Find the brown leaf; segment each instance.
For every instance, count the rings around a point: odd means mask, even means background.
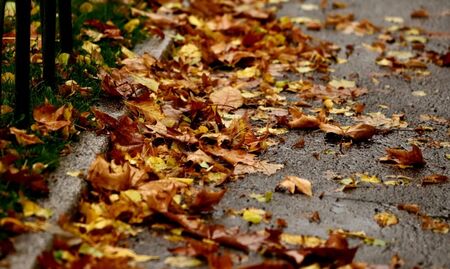
[[[226,189],[221,190],[216,192],[212,191],[209,191],[205,189],[202,189],[202,190],[196,193],[193,201],[189,206],[190,209],[194,211],[199,212],[209,211],[213,210],[213,206],[219,203],[226,191]]]
[[[241,94],[240,90],[230,87],[225,87],[223,88],[215,91],[211,93],[209,97],[213,104],[217,105],[219,109],[223,110],[228,111],[238,108],[243,105],[243,100],[244,100]]]
[[[400,210],[403,210],[411,214],[418,214],[420,213],[420,209],[419,205],[415,204],[400,204],[396,207]]]
[[[300,178],[295,176],[287,176],[277,185],[276,189],[277,191],[282,190],[286,190],[293,194],[297,191],[297,192],[302,193],[306,195],[311,197],[312,195],[312,186],[310,181],[305,179]]]
[[[340,136],[347,137],[348,137],[356,141],[362,141],[370,139],[376,132],[376,128],[371,125],[362,123],[352,126],[345,130],[340,127],[335,125],[322,123],[321,125],[320,123],[320,129],[325,132],[328,133],[332,133]]]
[[[293,269],[294,267],[289,263],[285,261],[281,260],[268,260],[258,264],[250,265],[238,268],[241,269]]]
[[[434,219],[428,216],[423,216],[421,217],[422,223],[422,229],[425,230],[430,230],[436,233],[448,234],[450,228],[449,224],[444,221],[438,220],[439,219]]]
[[[417,19],[417,18],[421,19],[428,18],[429,16],[429,15],[428,11],[422,8],[423,9],[414,10],[411,14],[411,18],[413,18]]]
[[[288,123],[290,128],[295,129],[316,129],[319,127],[320,123],[319,119],[317,117],[309,115],[302,115],[301,117],[295,118]]]
[[[126,162],[122,165],[116,165],[113,161],[109,163],[99,154],[89,168],[87,180],[91,182],[94,186],[110,190],[118,191],[127,189],[130,187],[131,181],[130,166],[128,162]]]
[[[426,163],[424,159],[423,158],[422,153],[419,147],[415,145],[412,145],[412,150],[410,151],[405,150],[401,149],[391,148],[386,149],[388,156],[380,160],[385,161],[392,161],[396,163],[401,165],[412,166],[422,166]]]
[[[440,184],[446,183],[448,180],[449,179],[448,176],[444,175],[436,174],[431,175],[427,176],[422,179],[422,185]]]
[[[358,125],[351,126],[345,133],[345,135],[351,137],[353,140],[358,141],[362,141],[370,139],[376,132],[376,128],[371,125],[367,124],[356,124]]]

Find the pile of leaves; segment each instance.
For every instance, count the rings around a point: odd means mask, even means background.
[[[101,84],[97,74],[98,69],[116,65],[116,58],[122,51],[127,52],[126,47],[130,47],[147,36],[149,31],[144,31],[145,26],[139,22],[139,15],[133,16],[129,6],[124,3],[109,3],[98,1],[94,4],[86,3],[79,9],[74,9],[74,31],[76,35],[73,54],[59,53],[56,60],[57,78],[57,89],[52,89],[42,83],[42,51],[41,30],[39,14],[39,3],[32,1],[31,50],[32,124],[19,130],[13,117],[14,111],[14,81],[15,7],[13,2],[7,2],[5,12],[5,25],[2,50],[2,94],[0,118],[0,240],[1,246],[0,259],[14,250],[11,237],[25,232],[38,231],[45,229],[45,222],[51,215],[48,210],[40,208],[33,200],[47,196],[49,191],[47,175],[58,166],[60,156],[68,155],[71,150],[70,142],[76,141],[80,131],[93,128],[90,107],[99,100]],[[74,5],[80,6],[82,1],[72,1]],[[134,24],[126,24],[130,19],[134,18]],[[101,23],[102,16],[107,18]],[[129,14],[126,18],[123,14]]]
[[[158,257],[137,254],[123,245],[121,240],[137,235],[143,226],[170,233],[187,245],[170,250],[175,256],[164,260],[170,266],[198,266],[205,260],[210,268],[231,268],[239,264],[243,254],[229,252],[229,247],[246,253],[255,252],[271,258],[261,264],[242,268],[293,268],[313,264],[333,268],[350,264],[355,268],[367,268],[365,264],[352,263],[357,248],[349,247],[346,237],[359,238],[374,245],[377,240],[364,234],[341,231],[332,232],[327,240],[318,238],[284,233],[285,222],[279,219],[278,228],[252,232],[210,223],[207,216],[226,193],[226,183],[251,173],[273,174],[284,166],[261,159],[259,155],[269,147],[282,142],[280,135],[293,129],[320,130],[346,146],[371,140],[373,136],[407,126],[402,115],[394,115],[390,118],[376,114],[363,115],[364,105],[356,102],[356,98],[367,93],[367,89],[358,87],[354,81],[329,78],[330,65],[339,63],[337,46],[329,42],[316,40],[306,34],[289,18],[275,18],[275,9],[263,1],[214,1],[195,0],[184,6],[180,1],[156,1],[151,9],[131,8],[134,13],[150,18],[153,29],[175,29],[174,45],[168,59],[158,60],[147,54],[139,56],[127,53],[119,61],[119,67],[101,71],[102,90],[126,104],[129,114],[115,118],[97,109],[93,110],[99,132],[109,133],[111,143],[109,150],[96,158],[85,178],[91,184],[75,217],[60,220],[61,226],[74,237],[57,237],[53,251],[43,253],[39,260],[44,268],[97,266],[135,267],[136,262],[149,261]],[[371,35],[382,30],[368,21],[353,22],[353,17],[336,16],[327,17],[326,26]],[[387,149],[388,156],[384,160],[405,168],[425,165],[420,148],[414,146],[412,150]],[[288,175],[275,190],[313,195],[311,181]],[[263,210],[254,208],[235,212],[251,223],[259,223],[272,217]],[[318,84],[308,79],[291,82],[283,80],[283,73],[315,73],[329,83]],[[380,226],[395,225],[395,217],[387,213],[374,217]],[[355,123],[349,126],[340,125],[332,116],[337,114],[349,116]],[[270,194],[253,197],[264,202],[270,200]],[[448,232],[448,224],[439,222],[441,229]],[[433,222],[425,215],[421,218],[427,225]],[[103,36],[111,35],[104,26]],[[320,221],[317,213],[310,219]],[[310,24],[310,29],[321,28]]]
[[[167,237],[184,242],[185,246],[169,250],[175,255],[164,260],[170,266],[198,266],[204,261],[212,268],[232,268],[240,265],[246,253],[259,253],[268,259],[264,263],[242,268],[296,268],[309,265],[333,268],[348,265],[352,268],[368,268],[368,265],[352,262],[357,249],[348,245],[347,238],[357,238],[373,243],[377,240],[364,234],[341,231],[331,232],[328,239],[284,233],[285,221],[278,220],[278,227],[250,232],[211,223],[209,215],[225,194],[227,182],[239,180],[246,174],[257,173],[271,175],[283,168],[283,164],[269,162],[260,157],[265,150],[284,141],[280,135],[295,129],[324,132],[326,138],[337,141],[344,148],[371,140],[375,136],[408,126],[403,115],[364,114],[364,104],[357,103],[357,98],[369,92],[351,80],[330,78],[330,67],[344,61],[338,57],[339,47],[332,43],[315,39],[305,33],[297,23],[306,23],[308,29],[317,31],[326,28],[361,35],[371,35],[385,30],[366,20],[356,21],[353,15],[328,15],[325,23],[286,18],[276,18],[276,9],[266,1],[254,0],[221,1],[217,0],[191,0],[187,6],[180,1],[122,1],[117,9],[124,19],[118,23],[93,17],[86,18],[84,25],[88,27],[79,33],[83,51],[77,60],[100,67],[98,74],[103,92],[126,106],[128,113],[117,119],[97,109],[91,109],[95,124],[85,115],[86,121],[94,125],[99,133],[108,133],[111,142],[108,151],[96,157],[85,178],[90,185],[75,216],[61,218],[60,225],[68,233],[56,237],[53,249],[42,254],[39,260],[43,268],[81,268],[88,267],[135,268],[139,264],[159,257],[137,254],[123,244],[124,240],[138,234],[144,226],[171,235]],[[173,29],[173,49],[167,59],[159,60],[147,54],[138,56],[130,51],[130,45],[122,35],[135,31],[137,26],[162,37],[165,29]],[[386,53],[383,49],[377,63],[406,78],[429,63],[446,67],[446,56],[425,52],[397,61],[399,54]],[[426,164],[419,146],[413,146],[411,151],[400,149],[387,149],[387,156],[381,159],[402,168],[420,167]],[[288,175],[278,184],[276,191],[314,195],[310,180]],[[262,209],[251,208],[230,213],[256,224],[271,219],[271,215]],[[420,213],[423,228],[447,234],[448,224]],[[359,181],[352,178],[339,178],[344,190],[355,188],[359,182],[377,181],[368,175],[361,175]],[[382,226],[395,225],[398,221],[393,214],[385,212],[373,218]],[[445,175],[433,175],[424,179],[424,184],[440,184],[448,180]],[[112,52],[101,45],[115,43],[114,63],[105,60],[105,52]],[[86,1],[79,8],[88,14],[97,7],[95,1]],[[396,35],[411,34],[404,29],[398,29],[391,35],[384,33],[385,43]],[[303,78],[295,81],[284,80],[285,73],[297,73]],[[33,137],[18,130],[15,135],[26,141],[33,141]],[[270,201],[271,192],[253,198],[263,201]],[[310,217],[313,222],[321,222],[318,213]],[[112,10],[110,5],[99,1],[103,9]],[[383,42],[370,45],[371,50],[382,46]],[[295,145],[302,147],[305,141],[300,141]],[[353,49],[348,47],[348,57]]]

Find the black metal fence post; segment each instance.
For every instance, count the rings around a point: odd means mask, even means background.
[[[56,0],[41,0],[41,10],[42,32],[42,41],[43,63],[43,78],[46,84],[54,88],[56,83],[55,78],[55,54],[56,20]]]
[[[59,22],[59,31],[61,43],[61,48],[62,52],[71,54],[73,48],[72,25],[72,19],[71,0],[58,0]]]
[[[0,53],[2,53],[3,45],[3,40],[4,26],[5,8],[6,4],[6,0],[0,0],[0,42]],[[0,80],[0,106],[3,102],[2,95],[2,84]],[[0,75],[2,72],[2,59],[0,56]]]
[[[28,127],[30,120],[30,77],[29,79],[30,71],[30,26],[31,0],[16,0],[16,29],[15,72],[16,107],[15,108],[15,117],[21,127]]]

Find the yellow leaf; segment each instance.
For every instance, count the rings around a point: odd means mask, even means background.
[[[426,92],[422,91],[418,90],[420,91],[414,91],[413,90],[412,95],[418,97],[423,97],[427,95]]]
[[[60,53],[57,58],[59,64],[61,64],[63,66],[67,66],[70,56],[70,54],[66,53]]]
[[[136,56],[136,54],[124,46],[121,46],[121,51],[123,55],[127,58],[135,58]]]
[[[357,84],[353,81],[342,79],[340,80],[331,80],[328,84],[333,87],[338,88],[354,88],[356,85]]]
[[[259,202],[263,203],[263,202],[267,203],[271,201],[272,199],[272,192],[267,192],[264,194],[250,194],[250,197],[255,199]]]
[[[256,66],[251,66],[253,67],[248,67],[242,70],[238,70],[236,73],[237,77],[242,79],[243,78],[251,78],[256,77],[259,75],[259,71]]]
[[[202,262],[196,258],[184,256],[175,256],[173,257],[169,257],[165,259],[164,263],[170,266],[179,268],[196,267],[202,265]]]
[[[379,213],[374,216],[374,220],[377,222],[380,227],[384,227],[394,225],[398,223],[398,219],[394,214],[387,212],[383,212]]]
[[[52,214],[51,210],[40,207],[39,205],[29,200],[24,197],[22,197],[20,201],[22,205],[23,209],[23,213],[25,217],[35,216],[37,217],[41,217],[46,219],[50,218]]]
[[[2,83],[9,82],[14,82],[15,80],[15,75],[12,73],[10,72],[6,72],[1,75],[1,81]]]
[[[130,200],[136,203],[142,201],[142,196],[138,191],[130,189],[131,190],[122,191],[121,194],[122,195],[126,197]]]
[[[318,237],[312,236],[297,235],[293,234],[283,233],[281,235],[281,241],[285,243],[293,245],[297,245],[307,247],[316,247],[322,244],[324,241]]]
[[[115,259],[118,258],[129,258],[136,262],[146,262],[152,260],[156,260],[160,258],[158,256],[140,255],[136,254],[133,250],[125,248],[108,246],[103,246],[99,248],[103,253],[104,256]]]
[[[367,174],[358,174],[359,177],[362,182],[374,183],[375,184],[381,183],[381,180],[374,175],[371,176]]]
[[[202,56],[202,54],[200,50],[196,45],[192,44],[186,44],[181,47],[177,54],[178,57],[184,62],[190,65],[195,65],[201,62]]]
[[[168,168],[165,162],[162,158],[153,156],[151,156],[146,160],[146,164],[148,164],[155,172],[159,172],[163,170]]]
[[[124,26],[125,31],[127,31],[129,33],[133,32],[140,23],[140,20],[138,18],[134,18],[127,22]]]
[[[263,219],[266,213],[265,211],[261,209],[251,208],[249,209],[245,209],[243,212],[242,216],[245,221],[255,224],[259,224]]]
[[[159,86],[159,84],[156,80],[149,78],[136,75],[132,75],[133,79],[135,83],[140,84],[155,92],[158,90]]]
[[[88,2],[83,2],[85,3],[81,4],[79,9],[81,13],[89,13],[93,11],[94,9],[94,8],[93,4],[92,4]]]

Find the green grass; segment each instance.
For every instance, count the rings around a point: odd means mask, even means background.
[[[45,85],[42,80],[42,64],[31,64],[31,102],[32,108],[42,104],[47,101],[51,104],[58,107],[67,104],[71,104],[77,112],[88,111],[102,96],[100,82],[96,77],[100,66],[84,63],[75,59],[78,55],[88,55],[81,47],[83,43],[83,37],[79,34],[87,19],[97,19],[103,22],[111,21],[121,29],[130,20],[129,7],[109,0],[107,4],[95,4],[94,9],[88,13],[80,12],[79,7],[86,1],[80,0],[72,0],[74,19],[73,23],[74,43],[74,52],[70,64],[57,66],[57,86],[68,80],[75,80],[80,86],[91,88],[91,94],[87,97],[78,93],[68,96],[63,96],[59,94],[57,89],[53,89]],[[12,148],[19,154],[20,159],[15,162],[15,167],[26,166],[30,168],[34,164],[39,162],[47,165],[45,172],[49,172],[58,167],[61,151],[70,143],[76,140],[76,136],[65,139],[58,133],[51,133],[47,137],[29,130],[29,133],[36,133],[45,143],[28,146],[21,146],[12,138]],[[103,40],[96,43],[100,46],[104,64],[110,67],[115,67],[120,53],[121,46],[132,48],[134,44],[148,37],[140,26],[132,32],[121,31],[125,39],[121,41]],[[28,196],[34,196],[26,190],[26,186],[17,186],[4,181],[0,173],[0,218],[7,216],[12,212],[21,212],[18,193],[23,192]],[[5,46],[2,53],[2,74],[9,72],[14,73],[14,51],[13,46]],[[13,82],[4,82],[2,86],[2,97],[1,104],[8,105],[14,107],[15,98]],[[7,133],[9,127],[17,125],[12,113],[0,115],[0,129]],[[5,33],[12,32],[14,27],[14,20],[7,18],[5,26]],[[32,21],[39,21],[39,12],[32,17]],[[9,236],[0,230],[0,240]],[[6,154],[5,150],[0,150],[0,160]],[[36,47],[32,49],[33,53],[37,51]]]

